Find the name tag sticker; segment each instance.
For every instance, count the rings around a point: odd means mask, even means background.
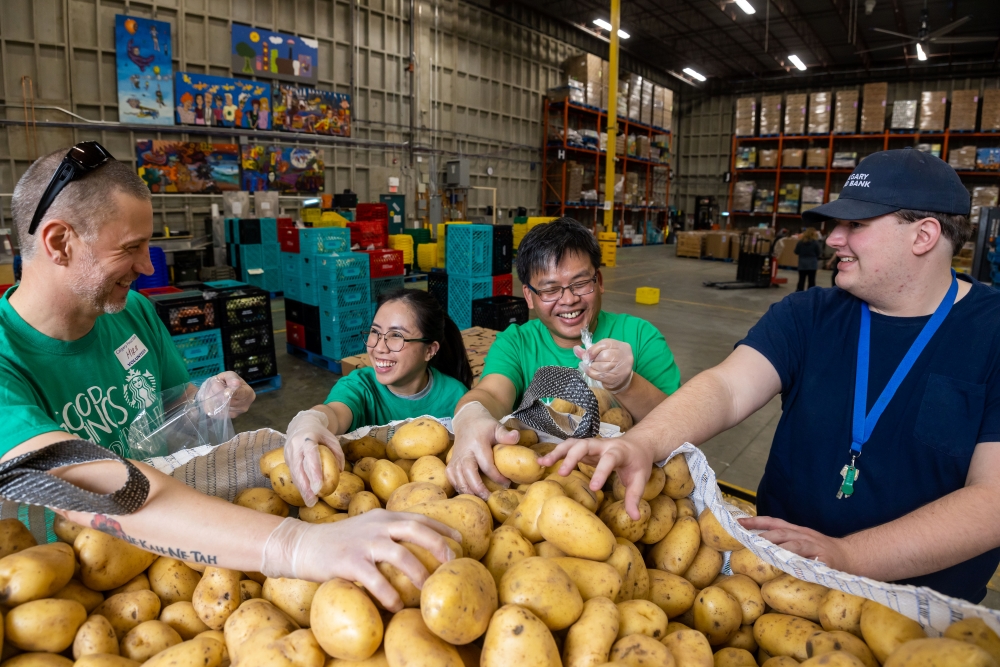
[[[126,370],[130,369],[147,354],[148,349],[142,341],[134,333],[127,341],[115,350],[115,355],[121,364]]]

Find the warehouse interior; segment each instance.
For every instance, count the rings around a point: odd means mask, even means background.
[[[0,0],[0,283],[6,291],[22,280],[23,261],[12,206],[16,185],[36,159],[84,142],[96,142],[143,178],[152,198],[151,274],[133,281],[171,335],[193,383],[232,370],[257,393],[251,408],[231,421],[237,434],[270,428],[283,434],[300,412],[325,403],[336,384],[372,365],[365,346],[380,295],[399,289],[426,290],[464,334],[470,370],[478,384],[498,333],[539,318],[516,266],[524,236],[565,216],[591,231],[602,252],[603,310],[644,319],[664,336],[684,383],[723,362],[757,322],[810,278],[818,289],[836,289],[836,251],[824,243],[838,223],[805,221],[802,213],[837,201],[860,161],[877,152],[911,148],[950,164],[969,193],[972,235],[951,261],[953,271],[1000,290],[1000,3],[995,0],[164,0]],[[698,444],[724,490],[752,500],[765,473],[786,397],[779,393],[744,421]],[[803,269],[799,253],[807,227],[818,233],[817,269]],[[1000,611],[1000,569],[979,604]]]

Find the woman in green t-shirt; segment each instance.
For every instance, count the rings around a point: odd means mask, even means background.
[[[382,425],[391,421],[426,415],[451,418],[456,404],[472,385],[472,375],[460,331],[444,311],[435,297],[424,291],[401,289],[382,295],[366,343],[372,366],[352,372],[335,383],[324,404],[299,412],[288,425],[284,453],[294,481],[307,505],[312,507],[322,480],[318,446],[329,446],[343,468],[344,456],[336,436],[369,425]]]

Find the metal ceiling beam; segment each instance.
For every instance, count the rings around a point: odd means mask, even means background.
[[[898,31],[905,34],[909,34],[905,15],[900,4],[899,0],[891,0],[892,7],[895,20]]]
[[[764,0],[771,2],[806,47],[810,50],[821,66],[825,68],[829,67],[833,60],[822,41],[811,25],[804,18],[794,0]]]
[[[850,35],[850,15],[849,0],[830,0],[845,29]],[[859,54],[863,65],[866,70],[870,70],[872,65],[871,56],[867,51],[868,46],[861,32],[856,35],[857,44],[854,46],[859,46],[861,51],[866,51]]]

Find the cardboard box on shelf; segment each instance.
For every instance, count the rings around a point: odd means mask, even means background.
[[[643,77],[635,74],[628,74],[628,81],[629,86],[628,93],[628,102],[627,115],[630,120],[640,121],[643,83]]]
[[[640,122],[651,125],[653,124],[653,107],[654,85],[651,80],[645,79],[642,84],[641,97]]]
[[[881,133],[885,131],[885,126],[888,86],[886,82],[864,84],[862,91],[861,133]]]
[[[971,209],[970,221],[974,224],[979,223],[980,209],[983,207],[997,206],[1000,193],[1000,187],[996,186],[975,186],[972,192]]]
[[[953,168],[959,171],[968,170],[974,170],[976,167],[976,152],[977,148],[974,146],[963,146],[949,149],[948,162]]]
[[[936,157],[941,158],[942,143],[918,143],[915,147],[916,150],[921,152],[928,153]]]
[[[653,126],[670,131],[672,121],[673,101],[673,90],[659,86],[656,86],[654,94],[654,107]]]
[[[835,99],[834,128],[834,133],[843,134],[854,134],[857,130],[857,124],[859,100],[859,94],[857,90],[848,90],[844,91],[837,91]]]
[[[737,98],[736,117],[736,136],[756,136],[756,98]]]
[[[806,150],[806,166],[809,168],[827,168],[827,160],[828,148],[810,148]]]
[[[890,123],[890,129],[915,129],[917,121],[917,114],[918,100],[896,100],[893,104],[892,116]]]
[[[564,201],[568,202],[579,201],[583,183],[584,167],[573,161],[566,161]],[[563,192],[563,185],[564,179],[561,164],[554,164],[549,167],[546,178],[551,188],[557,193]],[[557,197],[553,193],[549,193],[548,201],[555,201]]]
[[[980,131],[985,132],[996,132],[1000,131],[1000,89],[986,89],[983,94],[982,117],[980,127]]]
[[[676,255],[679,257],[689,257],[698,258],[702,257],[704,250],[705,236],[705,232],[695,231],[690,232],[678,232],[676,240]]]
[[[799,209],[801,194],[801,184],[786,183],[781,185],[779,190],[778,213],[798,213]]]
[[[784,130],[784,135],[805,135],[807,110],[807,94],[788,94],[785,101]]]
[[[751,169],[756,167],[757,161],[757,150],[756,146],[741,146],[736,150],[735,163],[735,169]]]
[[[921,132],[943,132],[945,125],[945,117],[947,102],[947,91],[923,91],[921,94],[919,117],[919,128]]]
[[[801,193],[801,201],[803,205],[808,204],[821,205],[823,202],[824,189],[810,186],[803,186]]]
[[[774,190],[770,189],[757,189],[754,193],[754,201],[753,212],[758,213],[774,213]]]
[[[831,168],[839,168],[852,169],[856,167],[858,157],[857,152],[845,151],[839,151],[834,153],[831,162]]]
[[[782,150],[782,168],[802,168],[804,159],[804,149],[787,148]]]
[[[736,211],[748,212],[752,210],[754,192],[756,185],[754,181],[738,181],[734,184],[733,193],[733,210]]]
[[[758,152],[759,160],[759,168],[776,168],[778,161],[778,153],[777,149],[762,149]]]
[[[828,134],[830,130],[831,92],[813,92],[809,96],[808,134]]]
[[[763,96],[761,100],[760,117],[760,133],[762,136],[767,135],[776,135],[781,132],[782,110],[782,95],[774,95],[772,96]]]
[[[651,146],[649,137],[645,135],[638,135],[636,138],[636,155],[641,158],[650,159],[650,150]]]
[[[600,98],[602,91],[602,60],[596,55],[585,53],[571,57],[564,62],[562,67],[564,75],[564,80],[567,85],[577,87],[582,90],[582,98],[579,103],[597,107],[601,105]]]
[[[975,131],[979,102],[979,94],[978,90],[953,90],[950,118],[948,125],[951,131]]]

